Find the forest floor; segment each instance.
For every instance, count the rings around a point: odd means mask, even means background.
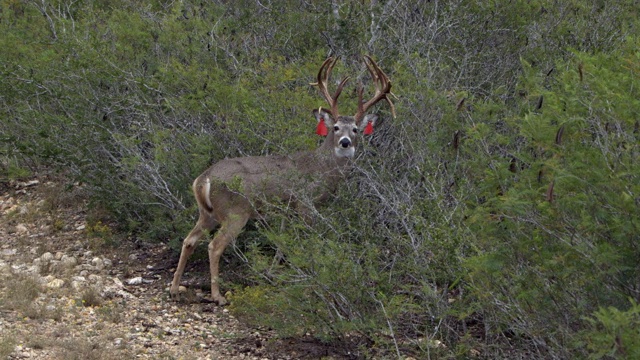
[[[88,221],[87,203],[81,186],[63,187],[59,182],[36,178],[23,182],[0,183],[0,358],[17,359],[214,359],[336,359],[359,358],[347,349],[334,347],[309,338],[280,339],[267,329],[254,329],[238,321],[227,309],[205,301],[205,297],[195,286],[207,276],[205,266],[198,266],[199,275],[184,276],[191,284],[180,302],[172,301],[168,293],[168,287],[179,255],[164,244],[135,241],[116,241],[109,227],[101,223]],[[196,272],[194,267],[203,262],[188,265],[187,271]]]

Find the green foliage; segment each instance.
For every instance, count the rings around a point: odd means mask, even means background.
[[[312,224],[274,203],[269,220],[243,235],[238,251],[247,266],[236,266],[228,272],[248,272],[233,285],[232,311],[246,321],[272,327],[285,336],[309,333],[325,338],[345,338],[355,333],[370,339],[380,353],[418,357],[567,358],[631,356],[637,347],[631,340],[637,317],[640,200],[638,120],[640,67],[637,6],[633,2],[535,1],[483,2],[366,1],[362,2],[281,1],[137,2],[132,1],[52,2],[0,0],[0,73],[0,180],[19,178],[43,169],[56,170],[88,185],[95,213],[107,213],[128,234],[177,244],[189,230],[197,213],[189,185],[202,170],[223,157],[293,152],[317,146],[311,110],[323,104],[311,86],[319,65],[329,54],[343,56],[334,78],[349,75],[372,90],[359,56],[370,53],[393,80],[398,116],[393,120],[384,105],[379,108],[383,124],[359,150],[358,167],[333,200],[311,212]],[[341,111],[348,113],[356,109],[356,93],[346,89],[341,97]],[[95,218],[92,234],[110,237]]]
[[[504,120],[521,144],[508,146],[506,152],[516,165],[509,171],[509,160],[502,160],[501,169],[485,172],[484,182],[488,184],[485,203],[470,208],[472,232],[491,237],[484,243],[477,242],[480,252],[466,261],[473,294],[484,303],[483,310],[491,313],[497,329],[507,328],[540,341],[557,341],[560,347],[569,346],[576,320],[605,303],[622,307],[626,298],[633,295],[633,288],[640,274],[635,264],[640,253],[638,247],[638,217],[640,213],[636,202],[639,180],[638,155],[640,150],[635,132],[636,122],[630,107],[637,103],[638,76],[630,76],[625,64],[635,64],[640,60],[635,50],[636,40],[631,39],[618,53],[591,55],[577,52],[573,61],[557,63],[559,73],[552,84],[541,84],[539,76],[525,70],[524,92],[535,98],[544,97],[544,106],[524,104],[522,116]],[[491,134],[487,133],[481,139],[492,142]]]
[[[630,309],[623,311],[613,307],[601,308],[594,313],[592,317],[586,319],[591,327],[583,333],[585,340],[579,346],[587,346],[591,353],[589,357],[593,359],[609,358],[624,359],[632,359],[640,357],[640,307],[636,301],[632,299],[630,301]]]

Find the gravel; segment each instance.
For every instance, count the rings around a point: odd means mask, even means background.
[[[0,358],[21,359],[258,359],[293,358],[274,354],[264,347],[272,335],[268,332],[248,328],[232,316],[226,309],[204,302],[176,303],[170,299],[167,289],[172,271],[172,252],[162,244],[123,243],[114,248],[101,245],[101,239],[91,237],[85,217],[85,207],[81,196],[51,211],[52,196],[58,196],[55,183],[34,180],[14,184],[0,196]]]

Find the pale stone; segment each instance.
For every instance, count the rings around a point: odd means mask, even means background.
[[[17,254],[17,249],[3,249],[1,253],[2,256],[9,257],[13,256]]]
[[[46,284],[46,287],[54,289],[61,288],[65,284],[64,280],[60,279],[54,279],[52,280]]]
[[[62,255],[64,256],[61,259],[61,263],[64,268],[72,268],[77,265],[77,260],[75,257],[66,255]]]
[[[25,186],[23,187],[31,187],[39,184],[40,182],[39,180],[35,179],[36,180],[32,180],[25,182],[27,183],[21,183]]]
[[[97,271],[100,271],[104,269],[105,267],[104,261],[100,258],[99,257],[95,257],[91,260],[91,264],[95,267]]]
[[[143,278],[141,277],[135,277],[128,280],[127,279],[127,284],[130,285],[138,285],[143,283]]]
[[[11,267],[8,263],[1,260],[0,261],[0,276],[9,275],[11,274]]]
[[[89,264],[82,264],[75,266],[75,270],[80,271],[95,271],[96,269],[95,267]]]
[[[43,262],[48,262],[54,259],[54,255],[53,254],[49,252],[46,252],[40,256],[40,260]]]
[[[120,289],[124,287],[124,286],[121,280],[117,278],[113,278],[113,281],[116,286],[116,287],[120,288]]]
[[[27,233],[28,232],[28,228],[23,224],[17,224],[15,228],[16,233],[21,234]]]

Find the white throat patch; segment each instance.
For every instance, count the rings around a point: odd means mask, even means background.
[[[335,154],[337,157],[352,158],[353,158],[355,154],[355,148],[356,147],[352,146],[348,148],[336,147],[334,149]]]

